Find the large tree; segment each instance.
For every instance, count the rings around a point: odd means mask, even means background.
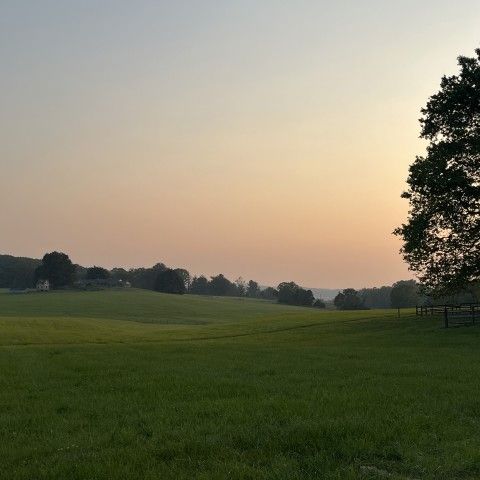
[[[89,268],[88,267],[86,274],[86,279],[89,280],[107,280],[110,276],[110,272],[106,269],[102,267],[98,266],[94,266]]]
[[[337,309],[346,310],[355,310],[362,309],[366,308],[363,303],[356,290],[352,288],[347,288],[337,294],[337,295],[334,299],[334,304]]]
[[[202,275],[203,276],[196,277],[198,276],[193,277],[193,278],[189,287],[189,293],[200,295],[208,295],[209,293],[209,283],[206,277]]]
[[[430,293],[439,294],[456,291],[480,280],[480,49],[477,49],[475,58],[459,57],[460,74],[442,78],[440,91],[431,97],[422,112],[421,125],[421,137],[429,141],[426,154],[417,158],[411,166],[408,181],[408,190],[402,195],[411,203],[407,222],[394,232],[403,238],[404,244],[402,250],[405,259]]]
[[[169,269],[158,272],[155,284],[155,290],[161,292],[165,293],[178,294],[182,294],[186,293],[186,288],[184,280],[177,270]]]
[[[209,290],[211,295],[220,296],[226,296],[233,295],[236,290],[235,285],[222,274],[211,277],[209,284]]]
[[[304,289],[293,282],[281,282],[278,287],[278,302],[290,305],[305,306],[312,306],[314,301],[314,297],[312,291]]]
[[[58,288],[68,286],[72,284],[74,280],[75,271],[75,267],[68,256],[64,253],[53,251],[55,252],[48,253],[44,255],[41,265],[38,266],[35,272],[35,278],[38,280],[48,280],[52,288]]]
[[[419,289],[418,285],[415,280],[407,280],[405,281],[399,281],[395,283],[392,287],[390,294],[391,308],[403,308],[416,306],[419,302]]]

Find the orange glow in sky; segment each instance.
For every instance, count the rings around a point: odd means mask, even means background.
[[[434,1],[416,2],[344,1],[339,5],[324,1],[270,2],[101,2],[49,2],[49,7],[27,2],[7,2],[0,19],[1,94],[0,129],[0,253],[39,257],[50,250],[66,251],[77,264],[108,266],[149,266],[159,261],[197,273],[223,273],[233,279],[239,276],[269,285],[289,279],[308,287],[356,287],[388,284],[411,276],[398,253],[401,244],[390,232],[405,219],[408,204],[400,198],[411,161],[426,148],[418,138],[420,109],[430,95],[436,92],[442,75],[456,73],[456,55],[471,55],[479,43],[480,5],[478,1]]]

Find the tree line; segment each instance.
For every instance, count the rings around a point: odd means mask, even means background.
[[[396,282],[394,285],[356,290],[351,288],[345,289],[339,293],[331,303],[315,298],[311,290],[302,287],[293,282],[282,282],[276,287],[262,287],[254,280],[245,281],[241,277],[232,282],[222,274],[215,275],[208,278],[204,275],[192,276],[186,268],[170,268],[163,263],[158,263],[148,268],[114,268],[109,270],[99,266],[85,267],[73,263],[65,253],[52,252],[44,255],[42,260],[0,255],[0,288],[24,289],[34,287],[38,280],[48,280],[52,289],[71,288],[95,288],[107,286],[131,285],[132,287],[174,294],[185,294],[242,297],[270,300],[289,305],[325,308],[330,305],[340,310],[352,310],[376,308],[400,308],[433,303],[433,299],[423,294],[420,285],[413,280]],[[450,297],[437,300],[452,303],[477,301],[470,291],[456,293],[455,298]]]

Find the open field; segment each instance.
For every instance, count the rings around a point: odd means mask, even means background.
[[[163,295],[143,290],[15,295],[0,293],[0,479],[209,479],[480,479],[480,373],[479,350],[480,330],[475,328],[441,329],[441,320],[405,314],[399,319],[393,311],[327,312],[284,306],[252,300]]]

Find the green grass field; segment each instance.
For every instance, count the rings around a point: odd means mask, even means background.
[[[480,394],[479,331],[475,328],[442,329],[440,320],[404,313],[400,319],[392,311],[326,312],[278,305],[262,301],[162,295],[142,290],[14,295],[0,293],[0,479],[339,479],[480,479]]]

